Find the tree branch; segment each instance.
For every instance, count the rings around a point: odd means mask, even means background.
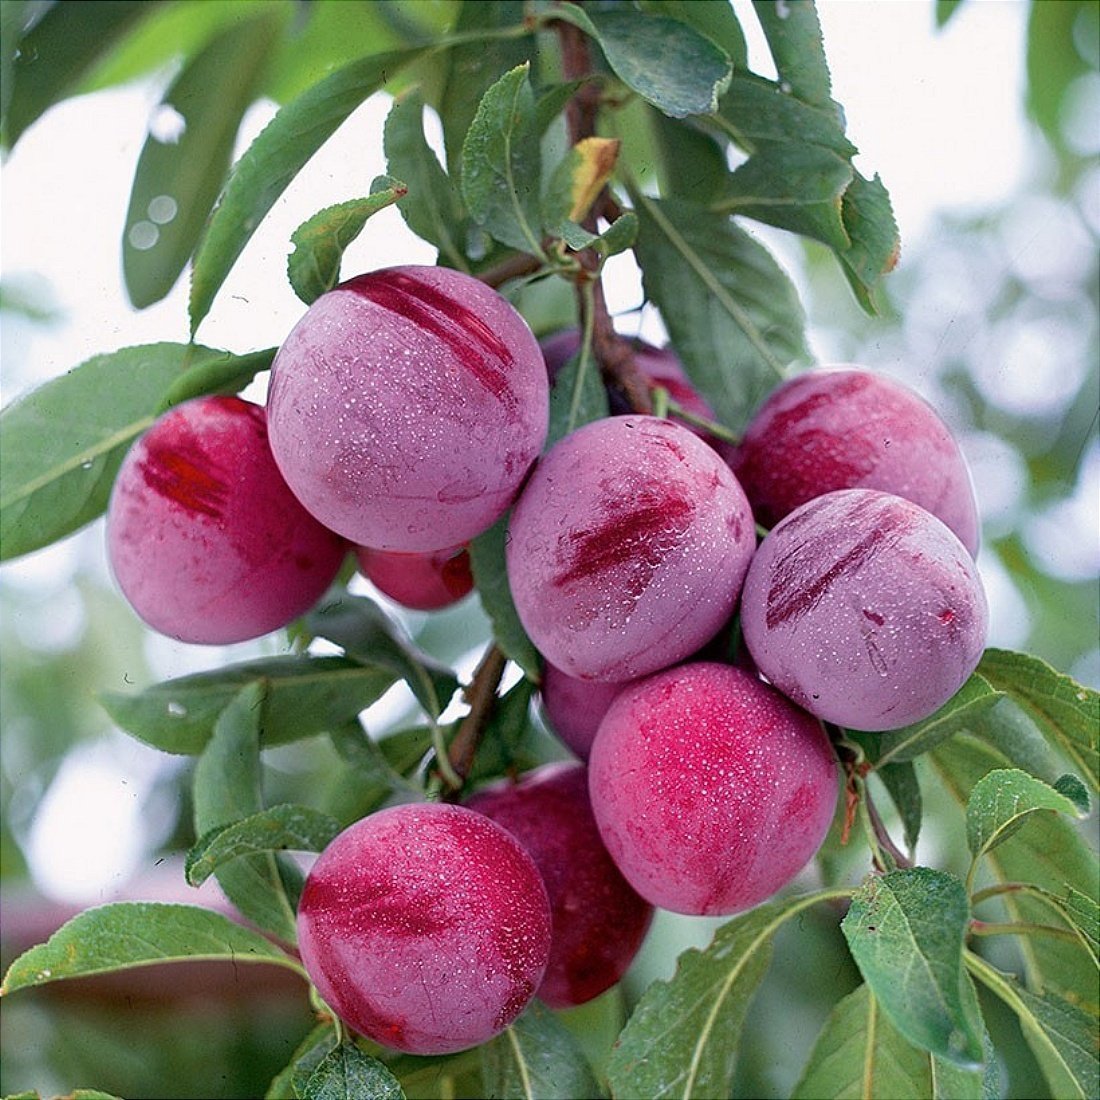
[[[448,759],[454,772],[463,783],[470,773],[475,755],[496,700],[496,693],[508,659],[495,644],[491,644],[486,651],[471,680],[464,690],[464,697],[471,709],[460,724],[449,748]],[[445,797],[456,798],[462,785],[452,788]]]

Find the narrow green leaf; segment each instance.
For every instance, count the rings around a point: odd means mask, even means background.
[[[306,628],[316,636],[324,637],[344,649],[347,657],[365,666],[383,668],[403,679],[429,715],[436,718],[447,705],[459,684],[452,671],[418,648],[399,625],[371,600],[362,596],[338,595],[326,599],[305,617]]]
[[[258,682],[242,688],[216,722],[213,735],[196,763],[193,780],[193,809],[196,834],[201,837],[220,826],[227,826],[261,811],[259,733],[263,713],[264,687]],[[268,852],[239,858],[215,872],[218,882],[228,899],[250,920],[287,943],[296,943],[296,905],[302,882],[301,872],[293,865]]]
[[[117,470],[133,440],[153,423],[163,395],[186,369],[225,360],[225,353],[198,346],[162,343],[128,348],[95,357],[8,405],[0,416],[0,558],[7,560],[46,546],[99,516],[106,507]]]
[[[10,90],[4,118],[4,142],[9,147],[13,146],[25,130],[48,108],[73,93],[81,80],[102,56],[106,54],[139,22],[148,15],[151,6],[120,0],[99,0],[94,4],[66,2],[52,4],[31,29],[20,37],[18,44],[5,42],[4,51],[11,49],[13,58],[10,70]]]
[[[458,192],[425,139],[423,127],[423,100],[418,89],[411,89],[396,99],[387,117],[384,133],[384,148],[389,174],[400,179],[411,181],[410,190],[398,203],[398,208],[408,226],[417,236],[434,245],[447,263],[461,270],[468,270],[462,249],[467,235],[466,215]]]
[[[792,1093],[792,1100],[869,1100],[875,1098],[930,1097],[932,1093],[931,1061],[928,1055],[908,1042],[892,1025],[865,983],[837,1003],[816,1041],[806,1066]]]
[[[320,1049],[324,1052],[318,1057],[318,1061],[337,1044],[333,1024],[327,1021],[314,1027],[294,1052],[289,1063],[272,1081],[263,1100],[298,1100],[298,1093],[293,1084],[294,1072],[299,1062],[308,1054]]]
[[[766,38],[780,78],[796,97],[811,105],[837,111],[831,99],[831,81],[825,54],[820,23],[813,0],[784,0],[780,3],[769,0],[753,0],[753,6]]]
[[[1058,672],[1038,657],[999,649],[987,649],[978,670],[994,687],[1008,694],[1024,711],[1047,740],[1070,760],[1076,772],[1086,780],[1093,792],[1100,790],[1100,694],[1077,683],[1070,677]]]
[[[277,349],[270,348],[238,356],[228,355],[200,363],[186,371],[174,381],[163,396],[158,406],[159,412],[196,397],[212,394],[236,394],[250,383],[257,373],[270,368]]]
[[[568,1100],[577,1097],[596,1099],[603,1094],[575,1037],[556,1016],[535,1000],[522,1015],[503,1033],[480,1049],[484,1095],[503,1100]]]
[[[391,205],[407,193],[407,185],[397,180],[382,176],[373,183],[370,196],[344,202],[319,211],[296,229],[291,238],[294,248],[288,259],[288,277],[295,294],[308,305],[338,284],[343,252],[356,239],[371,216]]]
[[[999,845],[1023,825],[1030,815],[1043,810],[1062,813],[1072,817],[1085,817],[1075,802],[1051,786],[1019,769],[996,769],[985,775],[971,790],[966,812],[968,845],[975,859]]]
[[[848,891],[832,891],[769,902],[719,927],[710,946],[703,951],[691,949],[681,955],[672,981],[654,981],[643,994],[611,1054],[607,1070],[613,1096],[642,1096],[656,1100],[674,1097],[680,1098],[730,1096],[736,1055],[744,1016],[770,962],[773,935],[784,922],[816,902],[847,895]]]
[[[586,358],[579,353],[565,364],[556,375],[550,394],[547,449],[582,425],[609,415],[608,397],[597,364],[590,352]]]
[[[185,65],[155,110],[154,119],[172,118],[180,131],[170,136],[153,127],[146,139],[134,175],[122,244],[124,281],[131,303],[140,310],[166,297],[192,255],[229,168],[236,137],[243,115],[256,96],[281,29],[281,19],[266,14],[228,26]]]
[[[265,685],[261,739],[264,748],[302,739],[339,726],[381,697],[399,677],[389,668],[367,666],[345,658],[289,655],[251,661],[161,682],[137,694],[105,693],[98,698],[109,715],[125,731],[162,751],[186,754],[200,754],[210,739],[219,716],[242,689],[251,683]]]
[[[914,764],[910,761],[888,764],[876,769],[876,773],[886,787],[902,821],[905,843],[911,852],[915,849],[919,836],[922,819],[923,803],[919,782]]]
[[[537,682],[541,677],[539,654],[522,626],[512,598],[507,575],[505,556],[510,512],[487,530],[470,542],[469,551],[472,571],[480,600],[492,624],[493,636],[500,649],[523,670],[528,677]]]
[[[403,1100],[405,1095],[399,1083],[382,1062],[364,1053],[349,1041],[342,1043],[326,1055],[310,1076],[301,1095],[303,1100]]]
[[[844,195],[842,210],[845,229],[852,243],[848,250],[838,255],[841,266],[856,297],[863,309],[870,314],[878,314],[882,279],[896,266],[900,248],[900,237],[889,196],[879,177],[868,180],[857,171]]]
[[[949,1061],[966,1066],[976,1066],[983,1061],[980,1020],[965,995],[962,954],[969,918],[969,906],[964,885],[950,874],[920,867],[869,878],[854,896],[841,928],[863,977],[891,1022],[910,1042]]]
[[[534,99],[528,79],[529,64],[524,63],[504,75],[487,90],[467,131],[462,151],[462,193],[471,217],[497,241],[526,252],[541,254],[539,234],[540,156],[538,137],[534,123]]]
[[[269,940],[220,914],[198,906],[143,902],[118,902],[86,910],[66,923],[44,943],[30,949],[12,962],[0,990],[3,994],[57,980],[88,976],[152,964],[184,961],[222,959],[231,962],[267,962],[283,965],[300,972],[300,965]]]
[[[634,198],[639,221],[637,252],[647,296],[659,307],[686,372],[717,413],[718,420],[737,432],[744,428],[761,399],[775,387],[793,361],[808,357],[804,335],[804,316],[798,296],[789,279],[767,250],[723,215],[681,200],[653,200],[635,191]]]
[[[307,806],[291,804],[279,804],[225,826],[218,826],[201,837],[189,851],[185,863],[185,877],[190,885],[199,886],[218,868],[242,856],[256,853],[287,850],[321,852],[340,831],[340,824],[332,818]]]
[[[739,20],[728,0],[641,0],[641,6],[644,11],[655,13],[686,23],[702,34],[726,53],[736,68],[747,68],[748,62],[746,41]]]
[[[257,227],[297,173],[356,107],[404,66],[425,51],[420,47],[372,55],[354,61],[316,84],[281,109],[235,165],[211,217],[194,260],[190,300],[191,333],[195,332],[208,312],[217,292]]]

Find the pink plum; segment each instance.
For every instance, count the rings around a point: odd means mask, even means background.
[[[474,278],[445,267],[386,268],[349,280],[316,300],[287,337],[273,364],[268,409],[272,447],[281,470],[299,499],[319,520],[356,543],[384,550],[432,552],[460,545],[490,527],[509,506],[545,440],[548,421],[548,384],[542,354],[522,317],[500,294]]]
[[[952,697],[976,667],[984,649],[988,616],[986,598],[972,557],[954,534],[930,512],[900,497],[872,490],[857,489],[832,492],[811,500],[778,523],[760,545],[744,584],[741,618],[744,639],[761,673],[783,693],[822,719],[857,730],[880,731],[902,727],[927,717]]]
[[[107,540],[111,567],[120,588],[139,616],[157,631],[188,643],[225,644],[255,638],[284,626],[313,606],[334,579],[347,549],[345,542],[313,518],[299,503],[282,478],[269,449],[263,408],[236,397],[214,396],[189,401],[164,413],[130,449],[117,475],[107,513]]]
[[[406,608],[428,611],[440,609],[456,603],[470,592],[474,584],[468,552],[464,546],[431,553],[405,553],[357,547],[356,554],[360,571],[379,590]]]
[[[536,996],[554,1009],[584,1004],[620,981],[640,947],[653,917],[653,907],[636,893],[619,872],[602,843],[589,803],[587,770],[581,764],[561,763],[542,766],[515,782],[505,780],[477,792],[465,805],[491,818],[514,835],[532,857],[546,884],[552,912],[552,942],[546,974]]]
[[[554,733],[582,760],[587,760],[599,723],[614,699],[626,684],[619,682],[601,682],[578,679],[570,676],[549,662],[545,662],[540,690],[544,712]]]
[[[828,829],[836,807],[838,786],[834,753],[820,723],[748,672],[712,662],[681,664],[624,689],[605,715],[593,745],[588,769],[592,808],[606,847],[628,881],[644,898],[665,909],[690,915],[727,915],[755,906],[785,886],[816,853]]]
[[[481,1044],[503,1031],[529,1003],[542,980],[550,950],[551,920],[546,889],[531,857],[507,831],[484,816],[459,806],[438,803],[402,805],[379,811],[348,827],[321,853],[307,877],[298,912],[299,948],[306,970],[327,1004],[349,1027],[382,1045],[414,1054],[445,1054]]]

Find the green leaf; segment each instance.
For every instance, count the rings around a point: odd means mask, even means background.
[[[656,981],[644,992],[611,1054],[607,1070],[613,1096],[643,1096],[652,1099],[730,1096],[740,1031],[750,1002],[770,962],[773,937],[782,923],[816,902],[848,894],[846,890],[775,900],[736,918],[718,929],[710,946],[704,952],[692,948],[681,955],[672,981]]]
[[[609,416],[608,396],[593,356],[590,351],[587,356],[579,353],[568,361],[559,371],[550,392],[549,415],[549,426],[546,449],[582,425]]]
[[[1053,1096],[1083,1100],[1100,1095],[1100,1065],[1097,1060],[1096,1023],[1094,1017],[1062,998],[1048,992],[1038,995],[1023,988],[1010,976],[1002,973],[978,956],[968,953],[966,962],[974,976],[998,996],[1017,1015],[1024,1035],[1046,1077]]]
[[[806,1066],[792,1093],[792,1100],[833,1100],[880,1097],[930,1097],[932,1093],[930,1056],[908,1042],[892,1025],[867,985],[862,985],[837,1003],[816,1041]]]
[[[533,768],[540,762],[531,750],[530,738],[534,731],[530,718],[530,704],[536,686],[529,679],[521,679],[503,695],[496,699],[480,745],[467,778],[467,783],[474,784],[506,774],[520,774]]]
[[[620,140],[590,136],[579,141],[567,151],[552,173],[542,200],[542,225],[550,232],[559,234],[561,226],[567,222],[576,223],[583,221],[601,191],[613,173],[621,145]]]
[[[649,107],[647,114],[654,146],[658,157],[657,170],[661,194],[666,197],[681,198],[708,205],[719,197],[728,177],[729,170],[724,150],[712,136],[699,130],[691,121],[673,119]]]
[[[53,4],[29,31],[21,35],[17,43],[5,41],[4,52],[12,51],[13,60],[9,73],[11,90],[5,100],[4,141],[9,148],[15,144],[23,132],[48,108],[71,94],[97,61],[149,13],[151,6],[122,0],[99,0],[93,4],[68,2]]]
[[[128,348],[95,357],[8,405],[0,416],[0,558],[7,560],[46,546],[99,516],[105,510],[117,470],[134,439],[153,423],[164,394],[186,369],[226,361],[226,354],[199,346],[162,343]]]
[[[841,926],[852,954],[864,978],[891,1022],[907,1040],[935,1055],[964,1066],[976,1066],[983,1061],[980,1020],[964,992],[963,947],[969,919],[969,907],[965,888],[957,878],[943,872],[921,867],[870,877],[855,894]]]
[[[462,191],[466,205],[475,222],[501,243],[538,255],[542,253],[539,236],[540,160],[539,142],[534,122],[534,99],[528,79],[529,64],[524,63],[504,75],[487,90],[467,131],[462,150]]]
[[[305,617],[306,628],[315,635],[326,638],[344,649],[347,657],[364,666],[383,668],[404,679],[426,712],[434,718],[443,711],[459,685],[452,671],[418,648],[399,625],[371,600],[362,596],[337,595],[326,599]]]
[[[242,688],[217,721],[211,739],[196,763],[193,780],[193,807],[196,834],[201,837],[220,826],[227,826],[261,811],[259,733],[262,716],[264,696],[263,684],[254,683]],[[288,943],[296,943],[296,907],[303,877],[297,867],[270,853],[243,856],[217,870],[217,881],[228,898],[249,920]]]
[[[242,856],[262,852],[288,850],[321,852],[340,831],[340,824],[329,816],[303,805],[279,804],[225,826],[219,826],[203,835],[188,852],[185,864],[185,877],[190,885],[199,886],[219,867]]]
[[[399,1083],[382,1062],[362,1052],[351,1041],[342,1043],[326,1055],[310,1076],[301,1095],[304,1100],[403,1100],[405,1095]]]
[[[603,259],[619,254],[632,247],[637,237],[638,223],[636,216],[627,210],[600,235],[592,234],[576,223],[567,221],[560,228],[562,238],[571,249],[578,250],[591,248]]]
[[[152,128],[143,147],[134,176],[122,243],[124,281],[131,303],[140,310],[166,297],[191,257],[230,166],[234,143],[244,112],[253,101],[281,29],[281,19],[265,15],[228,26],[186,64],[155,110],[155,118],[171,115],[181,123],[181,133],[170,138]]]
[[[480,1049],[484,1095],[502,1100],[567,1100],[577,1097],[598,1098],[602,1092],[576,1039],[558,1018],[535,1000],[507,1030]]]
[[[290,655],[251,661],[161,682],[137,694],[103,693],[99,700],[113,720],[128,733],[165,752],[200,754],[210,739],[219,716],[245,685],[261,684],[265,687],[261,734],[264,747],[296,741],[339,726],[381,697],[399,677],[389,668],[370,667],[346,658]]]
[[[747,46],[743,31],[731,4],[726,0],[642,0],[640,6],[644,11],[651,12],[686,23],[702,34],[726,53],[736,68],[746,68],[748,64]]]
[[[492,624],[494,640],[501,650],[523,670],[527,677],[537,682],[541,677],[539,655],[521,623],[512,598],[507,575],[505,556],[510,512],[469,543],[469,552],[472,571],[481,603]]]
[[[299,1063],[308,1056],[320,1051],[316,1058],[318,1062],[337,1043],[333,1023],[325,1022],[314,1027],[294,1052],[289,1063],[272,1081],[263,1100],[298,1100],[298,1093],[293,1084],[295,1071]]]
[[[442,259],[458,269],[469,270],[462,251],[467,232],[466,217],[460,196],[425,139],[423,127],[423,100],[418,89],[413,89],[396,98],[387,118],[384,133],[384,146],[388,170],[392,176],[412,182],[409,191],[398,204],[399,211],[412,232],[438,249]]]
[[[338,284],[343,252],[356,239],[371,216],[394,203],[408,192],[406,184],[388,177],[380,177],[373,182],[370,196],[344,202],[319,211],[296,229],[290,238],[295,247],[288,260],[288,278],[297,296],[308,305]]]
[[[211,394],[234,394],[245,388],[260,371],[269,369],[278,349],[271,348],[238,356],[228,355],[201,363],[187,370],[172,383],[159,402],[158,413],[190,399]]]
[[[923,809],[923,803],[919,782],[914,764],[910,761],[888,764],[877,769],[876,773],[886,787],[902,821],[905,843],[910,851],[915,850],[920,831]]]
[[[956,13],[963,3],[963,0],[936,0],[935,7],[935,20],[937,29],[942,29]]]
[[[1047,740],[1071,761],[1075,771],[1084,778],[1094,792],[1100,791],[1100,694],[1077,683],[1070,677],[1058,672],[1039,657],[992,648],[985,651],[978,670],[994,687],[1006,692],[1028,716]]]
[[[1086,817],[1074,801],[1047,784],[1019,769],[996,769],[985,775],[971,790],[966,812],[968,845],[975,859],[999,845],[1023,825],[1030,815],[1043,810],[1058,812],[1075,817]]]
[[[106,973],[140,966],[170,962],[223,959],[229,962],[268,962],[285,966],[300,972],[300,965],[269,940],[220,914],[198,906],[143,902],[118,902],[86,910],[66,923],[44,943],[30,949],[11,963],[0,991],[4,994],[58,980]]]
[[[717,419],[735,431],[741,431],[764,396],[773,389],[793,360],[808,357],[804,335],[804,316],[795,287],[767,250],[722,215],[680,200],[653,200],[635,191],[634,198],[639,221],[637,252],[647,296],[658,306],[687,374],[716,411]]]
[[[888,193],[877,175],[870,181],[857,172],[844,195],[842,212],[845,229],[851,242],[849,249],[838,255],[842,268],[857,299],[864,310],[871,314],[878,314],[882,278],[896,266],[900,248],[900,238]]]
[[[1095,899],[1070,886],[1066,886],[1066,898],[1062,902],[1064,914],[1083,939],[1095,963],[1100,964],[1100,903]]]
[[[781,81],[787,85],[793,95],[811,105],[836,111],[831,98],[831,82],[823,44],[820,22],[813,0],[785,0],[782,4],[767,0],[753,0],[753,6],[766,38]]]
[[[1095,61],[1088,55],[1088,48],[1075,47],[1075,31],[1078,27],[1085,41],[1095,42],[1098,31],[1096,9],[1091,0],[1064,0],[1058,4],[1034,3],[1029,6],[1026,53],[1027,80],[1026,87],[1026,109],[1056,150],[1066,152],[1066,140],[1064,128],[1067,93],[1075,80],[1095,71]]]
[[[191,334],[206,316],[217,292],[257,227],[297,173],[356,107],[385,83],[402,67],[424,52],[422,47],[366,56],[347,65],[316,84],[281,109],[234,166],[198,248],[194,261],[190,299]]]

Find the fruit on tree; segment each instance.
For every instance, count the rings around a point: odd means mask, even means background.
[[[540,690],[544,713],[554,733],[582,760],[587,760],[599,723],[614,699],[626,683],[583,680],[570,676],[549,662],[545,662]]]
[[[555,1010],[585,1003],[620,981],[640,947],[653,917],[653,907],[636,893],[619,872],[602,843],[589,802],[587,769],[580,763],[546,764],[516,781],[505,780],[484,788],[467,801],[466,806],[488,816],[513,834],[533,858],[546,884],[552,915],[552,940],[548,966],[537,996]]]
[[[762,542],[750,568],[742,595],[741,622],[745,641],[761,673],[784,694],[822,719],[857,730],[878,731],[902,727],[927,717],[955,694],[978,664],[984,648],[988,616],[985,594],[972,557],[952,532],[931,513],[901,497],[873,490],[853,489],[827,493],[801,506],[777,524]]]
[[[589,760],[590,801],[603,841],[618,867],[637,892],[657,906],[685,915],[728,915],[752,907],[783,888],[816,853],[828,829],[836,807],[838,784],[834,753],[820,723],[749,672],[713,662],[694,662],[667,669],[625,689],[612,704],[600,725]]]
[[[748,501],[726,463],[695,435],[671,421],[638,415],[607,418],[589,423],[558,442],[540,461],[512,511],[506,552],[508,576],[520,621],[544,657],[572,677],[606,681],[626,681],[667,666],[694,652],[725,623],[735,604],[756,541]]]
[[[378,589],[396,602],[409,609],[429,611],[441,609],[459,601],[471,591],[474,583],[467,548],[461,546],[431,553],[410,553],[377,550],[367,547],[356,547],[356,555],[360,571]]]
[[[297,916],[299,947],[307,972],[326,1003],[352,1029],[385,1046],[415,1054],[445,1054],[484,1043],[506,1028],[530,1002],[543,978],[550,949],[551,921],[546,889],[532,859],[510,833],[484,816],[459,806],[435,803],[402,805],[376,812],[345,829],[319,856],[306,879]]]
[[[804,502],[829,491],[851,488],[875,489],[899,495],[927,509],[951,528],[972,556],[979,550],[980,524],[969,470],[956,441],[936,411],[908,387],[881,375],[853,367],[815,370],[790,379],[774,391],[755,414],[731,462],[760,522],[769,528]]]
[[[383,550],[433,552],[460,545],[488,528],[508,508],[545,440],[548,420],[548,384],[541,352],[525,321],[501,295],[473,277],[442,267],[405,266],[379,270],[351,279],[316,300],[286,338],[273,363],[268,409],[272,448],[283,475],[304,505],[322,522],[358,544]]]
[[[348,547],[341,538],[320,524],[298,502],[283,479],[268,447],[264,408],[236,397],[214,396],[191,400],[164,413],[130,449],[117,475],[107,511],[107,541],[110,564],[120,588],[139,616],[156,631],[189,643],[226,644],[255,638],[284,626],[314,605],[335,577]]]

